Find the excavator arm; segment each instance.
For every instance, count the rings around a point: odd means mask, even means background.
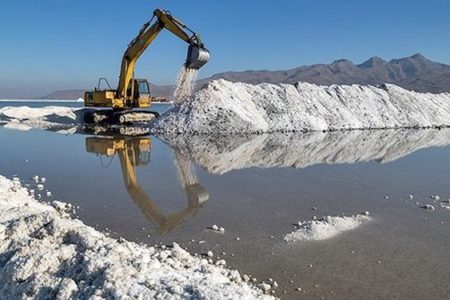
[[[185,63],[185,68],[199,69],[208,61],[210,56],[208,50],[204,46],[199,36],[185,25],[170,14],[170,12],[158,9],[153,12],[153,17],[149,22],[145,23],[135,38],[131,42],[123,55],[117,92],[119,97],[125,97],[134,73],[136,63],[139,58],[147,48],[164,28],[166,29],[184,41],[189,44],[188,53]],[[156,18],[155,22],[152,21]]]

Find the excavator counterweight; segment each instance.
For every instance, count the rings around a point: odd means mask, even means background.
[[[86,91],[84,94],[84,102],[86,107],[110,108],[88,113],[85,117],[85,123],[106,124],[126,124],[138,122],[148,122],[159,116],[157,113],[145,109],[150,108],[153,97],[146,79],[134,79],[134,73],[136,62],[163,29],[167,30],[188,44],[188,51],[184,65],[185,69],[192,69],[197,70],[207,63],[210,57],[209,51],[204,46],[198,34],[174,17],[167,11],[158,9],[154,11],[152,19],[144,24],[135,38],[131,41],[123,55],[118,85],[117,89],[113,89],[108,85],[108,89],[100,89],[100,80],[98,87],[92,91]],[[142,109],[137,112],[133,109]]]

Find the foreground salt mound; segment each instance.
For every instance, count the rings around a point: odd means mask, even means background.
[[[0,176],[0,294],[2,299],[89,299],[158,299],[236,299],[273,298],[264,294],[258,289],[242,281],[238,272],[210,264],[205,260],[192,256],[176,244],[171,249],[161,250],[107,237],[101,233],[77,220],[70,219],[67,215],[46,204],[40,203],[28,195],[27,190],[16,181],[12,181]]]
[[[337,216],[329,216],[322,218],[324,219],[300,222],[297,229],[294,231],[285,235],[284,240],[288,242],[315,241],[325,240],[336,236],[344,232],[352,230],[358,227],[365,222],[369,220],[369,217],[365,215],[358,215],[349,217]]]
[[[215,136],[197,135],[193,136],[177,135],[158,136],[176,151],[211,173],[220,174],[236,170],[254,167],[264,168],[279,167],[287,167],[302,168],[319,164],[339,164],[375,161],[381,163],[389,162],[406,156],[421,149],[432,147],[441,147],[450,145],[450,128],[422,130],[404,129],[351,131],[339,132],[278,133],[255,135]]]
[[[286,84],[261,84],[255,85],[217,80],[207,84],[189,100],[166,113],[153,124],[153,132],[164,134],[186,133],[191,134],[230,134],[276,132],[363,129],[409,128],[418,127],[438,127],[450,125],[450,94],[426,94],[409,91],[394,85],[387,84],[380,88],[372,86],[352,85],[348,86],[344,85],[320,86],[308,83]]]

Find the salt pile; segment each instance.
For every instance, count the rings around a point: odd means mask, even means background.
[[[389,83],[381,87],[354,85],[343,85],[321,86],[307,83],[287,84],[261,84],[255,85],[240,83],[233,83],[223,80],[216,80],[207,84],[189,99],[165,114],[154,123],[153,131],[162,134],[175,134],[179,133],[196,134],[232,134],[274,132],[307,131],[362,129],[410,128],[450,126],[450,93],[426,94],[409,91]]]
[[[19,107],[6,107],[0,108],[0,124],[2,124],[6,127],[21,130],[27,130],[31,128],[40,128],[44,129],[61,128],[67,128],[78,125],[83,123],[83,119],[84,113],[90,110],[86,108],[77,108],[54,106],[50,106],[39,108],[33,108],[25,106],[21,106]]]
[[[336,236],[346,231],[352,230],[358,227],[364,222],[369,220],[369,218],[366,214],[362,214],[350,217],[332,216],[325,217],[320,220],[315,220],[299,222],[298,229],[284,236],[284,240],[288,242],[311,241],[316,241],[328,239]]]
[[[327,131],[357,129],[418,128],[443,127],[450,126],[450,93],[424,94],[406,90],[391,84],[387,84],[380,87],[356,85],[347,86],[343,85],[321,86],[306,83],[288,84],[263,84],[255,85],[218,80],[210,82],[189,98],[195,83],[196,70],[183,69],[175,92],[176,106],[164,114],[151,125],[153,133],[164,135],[171,135],[181,133],[192,134],[228,135],[258,133],[318,131]],[[82,124],[84,112],[89,109],[77,109],[65,107],[48,107],[40,108],[18,107],[0,108],[0,123],[19,128],[18,124],[34,128],[68,127],[68,124]]]
[[[193,298],[206,299],[253,299],[258,298],[273,299],[265,294],[259,289],[242,281],[239,272],[230,270],[222,266],[216,266],[203,259],[192,256],[176,244],[166,249],[158,249],[120,240],[110,238],[77,220],[72,219],[54,207],[37,201],[31,197],[18,181],[12,181],[0,176],[0,294],[2,299],[129,299],[152,299],[156,298],[167,299]]]
[[[158,137],[168,144],[187,161],[195,162],[210,173],[221,174],[234,170],[255,167],[263,168],[282,167],[288,167],[303,168],[318,164],[340,164],[375,161],[381,163],[389,162],[406,156],[418,150],[430,147],[442,147],[450,144],[450,128],[445,128],[440,130],[434,129],[415,130],[411,129],[350,131],[339,132],[278,133],[255,135],[215,136],[197,135],[193,136],[177,135],[163,135]]]

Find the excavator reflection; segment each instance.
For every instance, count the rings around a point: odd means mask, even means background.
[[[119,157],[123,176],[124,183],[129,194],[147,218],[151,219],[157,227],[159,233],[163,234],[169,232],[182,222],[185,217],[190,214],[194,216],[202,206],[209,198],[207,191],[198,183],[198,179],[193,171],[192,161],[186,159],[179,153],[175,153],[175,161],[178,171],[179,178],[188,200],[187,207],[175,213],[168,215],[164,215],[155,202],[141,187],[138,181],[136,170],[137,166],[144,166],[149,165],[152,145],[150,137],[96,137],[86,137],[86,148],[87,152],[96,154],[101,157],[106,156],[112,158],[116,155]]]

